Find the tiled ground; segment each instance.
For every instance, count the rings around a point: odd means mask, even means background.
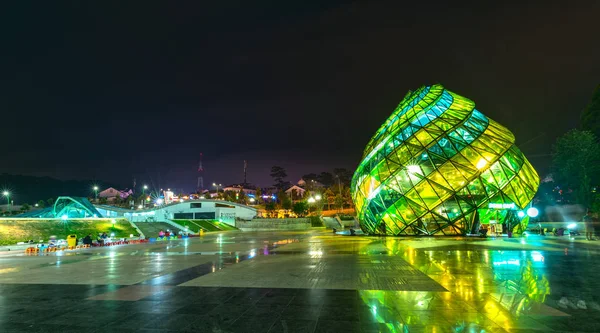
[[[337,236],[316,232],[210,234],[197,240],[85,250],[57,255],[28,257],[17,253],[0,253],[0,332],[125,332],[129,331],[264,332],[542,332],[563,331],[600,332],[600,282],[598,278],[600,243],[566,239],[534,237],[508,240],[414,239]]]

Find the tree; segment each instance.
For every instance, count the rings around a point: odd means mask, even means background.
[[[346,204],[348,207],[353,208],[354,203],[353,202],[351,194],[350,187],[344,187],[342,190],[342,196],[344,204]]]
[[[24,212],[25,212],[31,209],[30,205],[26,203],[25,203],[22,205],[21,206],[20,210]]]
[[[143,193],[142,193],[140,194],[139,194],[135,200],[135,201],[140,203],[141,205],[143,201],[144,202],[145,202],[148,195]]]
[[[274,187],[275,185],[278,189],[282,189],[284,187],[285,183],[284,179],[288,176],[287,175],[286,171],[283,167],[279,166],[272,166],[270,175],[274,180],[275,182]]]
[[[292,200],[286,196],[283,200],[282,198],[281,208],[287,211],[288,211],[292,209]]]
[[[335,201],[335,194],[332,190],[331,188],[328,188],[323,194],[324,197],[327,202],[328,208],[328,210],[331,210],[331,203],[332,205]]]
[[[317,181],[318,177],[318,175],[314,173],[310,173],[302,176],[302,180],[303,180],[308,183],[311,180]]]
[[[276,206],[275,202],[274,202],[270,201],[272,202],[267,202],[265,205],[265,210],[266,210],[269,217],[273,217],[273,214],[276,210]]]
[[[599,214],[600,212],[600,194],[596,194],[594,198],[594,200],[591,206],[591,209],[593,213]]]
[[[278,204],[282,204],[284,200],[289,200],[289,198],[286,192],[282,190],[279,190],[277,194],[277,200],[276,200]]]
[[[558,139],[553,148],[553,170],[556,176],[555,180],[565,188],[573,190],[576,202],[589,208],[592,202],[592,187],[598,180],[597,175],[600,170],[598,164],[600,161],[600,147],[593,132],[575,129],[568,132]]]
[[[263,202],[262,193],[262,189],[259,187],[257,187],[256,192],[256,203],[259,204]]]
[[[299,217],[303,217],[307,214],[308,210],[308,204],[304,201],[299,201],[294,204],[292,208],[293,213]]]
[[[53,206],[55,202],[55,199],[54,198],[51,198],[47,199],[47,202],[48,206]]]
[[[44,208],[46,206],[46,202],[43,200],[39,200],[37,203],[38,207],[40,208]]]
[[[228,191],[221,192],[223,195],[223,200],[232,202],[236,202],[237,196],[237,192],[228,190]]]
[[[335,180],[333,175],[331,173],[327,172],[321,172],[318,177],[317,180],[319,182],[324,186],[327,187],[329,187],[333,185]]]
[[[335,168],[333,172],[334,175],[341,185],[346,186],[350,186],[350,184],[352,176],[352,172],[351,172],[344,168]]]
[[[339,210],[343,210],[343,202],[344,204],[343,196],[339,194],[336,194],[335,197],[335,205],[341,209]]]
[[[237,202],[239,203],[246,204],[247,202],[247,195],[241,188],[237,196]]]
[[[590,131],[596,135],[596,138],[600,138],[600,83],[595,89],[592,95],[592,99],[591,100],[584,110],[581,116],[581,128],[584,130]]]
[[[118,196],[114,197],[113,203],[115,206],[119,206],[123,204],[124,202],[123,197],[122,199],[120,195],[116,195]]]

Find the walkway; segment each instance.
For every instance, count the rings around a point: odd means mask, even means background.
[[[94,249],[46,256],[27,256],[13,251],[0,253],[0,332],[16,332],[123,331],[286,332],[542,332],[563,331],[600,332],[600,281],[597,276],[600,265],[600,242],[538,237],[496,240],[433,238],[412,239],[341,236],[319,231],[310,232],[214,233],[198,239]]]

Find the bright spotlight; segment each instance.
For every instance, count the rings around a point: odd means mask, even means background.
[[[162,198],[158,198],[157,200],[156,198],[156,204],[161,205],[163,203],[163,199]]]
[[[576,228],[576,224],[575,223],[571,223],[567,225],[568,230],[569,229],[573,229]]]
[[[481,160],[480,158],[476,165],[476,168],[480,170],[484,168],[487,164],[488,163],[485,159],[481,158]]]
[[[65,221],[68,219],[68,216],[66,215],[62,215],[61,218],[64,222]]]
[[[517,215],[519,218],[523,218],[525,215],[526,214],[522,211],[518,211],[517,214]]]
[[[321,201],[321,195],[317,194],[315,197],[315,200],[319,201],[320,199]]]
[[[418,173],[422,172],[421,171],[420,167],[417,165],[409,165],[405,168],[407,168],[408,172],[413,174]]]
[[[530,207],[527,211],[527,215],[530,217],[534,218],[538,216],[539,215],[539,211],[538,209],[534,207]]]

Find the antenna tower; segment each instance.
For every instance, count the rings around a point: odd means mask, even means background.
[[[204,189],[203,180],[203,175],[204,171],[202,163],[203,154],[201,152],[200,154],[199,165],[198,169],[197,188],[199,194],[203,194],[202,193]]]
[[[244,160],[244,178],[243,185],[244,187],[247,183],[247,162],[248,161]]]

